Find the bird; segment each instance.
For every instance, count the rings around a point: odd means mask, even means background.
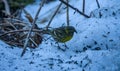
[[[48,33],[47,34],[51,35],[55,41],[59,42],[60,43],[64,43],[72,39],[72,38],[74,34],[75,31],[77,33],[76,29],[72,26],[63,26],[56,28],[48,29]]]

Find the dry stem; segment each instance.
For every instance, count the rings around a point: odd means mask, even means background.
[[[48,26],[47,24],[46,28],[47,30],[50,25],[53,19],[57,13],[60,8],[62,4],[61,2],[56,10],[48,23]]]
[[[39,14],[45,2],[45,0],[42,0],[42,1],[39,8],[33,21],[32,26],[29,31],[27,35],[23,49],[22,53],[21,54],[21,58],[23,56],[26,50],[28,42],[29,42],[29,39],[31,35],[31,33],[34,27]]]
[[[58,0],[60,1],[66,5],[67,5],[71,8],[78,12],[80,14],[87,18],[89,18],[91,17],[83,13],[76,8],[62,0]]]

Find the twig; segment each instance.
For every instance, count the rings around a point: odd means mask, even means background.
[[[12,22],[5,21],[16,30],[19,30],[15,27],[15,23],[14,25],[11,17],[10,21]],[[33,39],[31,38],[29,38],[32,43],[33,41],[33,45],[34,43],[36,47],[37,46]],[[29,14],[29,13],[28,12],[28,14]],[[6,24],[5,25],[6,27]]]
[[[22,45],[24,44],[15,42],[11,41],[13,42],[3,41],[6,43],[11,45],[15,44],[14,45],[24,46]]]
[[[2,0],[5,6],[5,8],[6,14],[10,16],[11,15],[10,11],[10,7],[7,0]]]
[[[22,23],[14,23],[14,25],[16,25],[27,26],[26,24]],[[4,23],[0,24],[0,26],[10,26],[10,24],[8,23]]]
[[[23,32],[28,32],[29,30],[28,29],[26,30],[20,29],[22,30],[14,30],[6,32],[2,34],[0,34],[0,38],[1,37],[10,33]],[[32,32],[37,32],[42,33],[43,32],[44,34],[43,30],[33,29],[32,28]]]
[[[78,12],[80,14],[87,18],[89,18],[91,17],[83,13],[76,8],[62,0],[58,0],[60,1],[66,5],[67,5],[71,8]]]
[[[6,22],[11,26],[12,26],[16,31],[17,29],[12,22]]]
[[[98,0],[96,0],[98,8],[100,8],[100,5]]]
[[[69,8],[67,4],[66,16],[67,22],[67,26],[69,26]],[[68,4],[69,2],[70,1],[66,0],[67,2]]]
[[[83,11],[82,9],[83,13],[85,13],[85,0],[83,0],[83,9],[82,7]]]
[[[48,23],[48,26],[47,24],[46,28],[47,30],[50,25],[53,19],[57,13],[60,8],[62,4],[61,2],[56,10]]]
[[[30,40],[37,48],[38,44],[31,38],[30,39]]]
[[[41,10],[43,5],[44,5],[45,1],[46,0],[42,0],[42,1],[38,10],[34,19],[32,23],[32,26],[29,31],[27,35],[23,49],[22,53],[21,54],[21,58],[23,56],[26,50],[29,39],[31,35],[32,30],[34,27],[39,14]]]
[[[33,19],[31,15],[24,9],[23,10],[26,15],[25,16],[29,21],[31,24],[33,21]]]

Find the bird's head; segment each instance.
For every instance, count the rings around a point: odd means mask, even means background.
[[[69,31],[70,32],[74,32],[72,33],[76,32],[77,33],[76,29],[72,26],[68,26],[67,25],[66,30],[67,28],[66,33],[68,29]]]

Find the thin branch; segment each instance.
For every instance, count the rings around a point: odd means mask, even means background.
[[[60,1],[66,5],[67,5],[71,8],[78,12],[81,16],[82,15],[87,18],[89,18],[91,17],[83,13],[76,8],[62,0],[58,0]]]
[[[62,4],[61,2],[56,10],[48,23],[48,26],[47,24],[46,28],[47,30],[50,25],[53,19],[57,13],[60,8]]]
[[[25,23],[26,26],[27,23],[22,21],[17,18],[11,18],[13,19],[9,18],[5,18],[3,19],[10,20],[17,22]]]
[[[4,42],[11,45],[15,44],[14,45],[24,46],[22,45],[24,44],[15,42],[11,41],[13,42],[5,41]]]
[[[96,0],[98,8],[100,8],[100,5],[98,0]]]
[[[85,13],[85,0],[83,0],[83,9],[82,7],[83,11],[82,9],[83,13]]]
[[[32,30],[34,27],[39,14],[42,8],[42,7],[44,4],[46,0],[42,0],[42,1],[38,10],[34,19],[32,23],[32,26],[29,31],[27,35],[23,49],[22,53],[21,54],[21,58],[23,56],[26,50],[29,39],[31,35]]]
[[[0,37],[4,36],[11,33],[22,32],[28,32],[29,30],[30,29],[25,30],[21,29],[22,30],[14,30],[6,32],[2,34],[0,34]],[[43,33],[41,32],[45,33],[41,30],[35,29],[32,29],[32,32],[36,32]]]
[[[69,26],[69,8],[67,4],[66,16],[67,22],[67,26]],[[66,0],[68,4],[70,3],[68,2],[70,1]]]
[[[12,22],[6,22],[11,26],[12,26],[16,31],[17,29]]]
[[[9,15],[10,16],[11,15],[10,11],[10,7],[7,0],[2,0],[5,6],[5,10],[8,16]]]
[[[38,44],[31,38],[30,39],[30,40],[37,48]]]
[[[24,8],[23,10],[26,15],[25,16],[29,21],[31,24],[33,21],[33,19],[31,15],[30,16],[30,12],[29,14]]]

